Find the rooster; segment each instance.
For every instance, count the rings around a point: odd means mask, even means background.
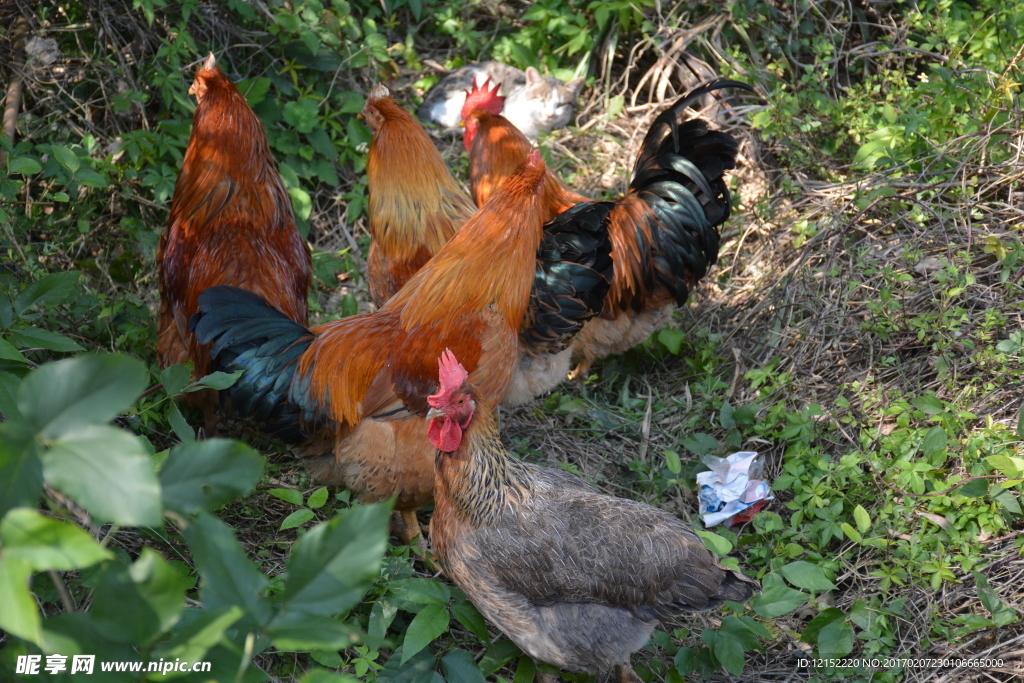
[[[237,88],[216,65],[212,52],[198,69],[189,92],[198,99],[190,139],[173,194],[167,228],[161,236],[156,256],[160,294],[157,353],[160,367],[191,361],[196,380],[210,372],[208,351],[187,328],[190,317],[197,312],[199,293],[214,285],[240,286],[260,295],[291,320],[304,325],[307,320],[307,295],[311,280],[311,254],[297,231],[289,198],[276,167],[262,124]],[[198,400],[205,409],[207,434],[214,430],[213,392],[203,392]]]
[[[198,340],[210,344],[215,366],[226,371],[243,370],[229,392],[235,409],[266,424],[268,431],[299,445],[299,451],[318,480],[351,488],[367,503],[397,495],[398,531],[407,543],[420,533],[414,510],[432,499],[434,450],[425,437],[426,397],[437,389],[436,359],[445,347],[456,349],[470,370],[481,404],[497,405],[515,368],[517,339],[534,279],[536,253],[543,233],[539,191],[546,167],[536,152],[517,170],[483,208],[377,312],[342,319],[309,329],[274,309],[260,297],[237,288],[215,287],[199,296],[200,310],[191,323]]]
[[[367,264],[367,277],[371,298],[379,307],[398,291],[476,212],[476,207],[455,181],[427,134],[415,119],[392,99],[386,86],[379,84],[370,93],[361,114],[373,133],[367,157],[368,209],[371,243]]]
[[[619,683],[640,682],[630,665],[630,655],[648,641],[657,623],[682,612],[708,610],[726,600],[744,603],[759,587],[756,581],[718,563],[694,532],[674,515],[644,504],[601,494],[572,473],[524,463],[508,455],[500,441],[494,412],[489,402],[481,401],[470,375],[450,350],[439,358],[439,390],[428,398],[429,440],[436,448],[435,510],[430,523],[431,544],[443,570],[485,616],[532,658],[575,672],[595,673],[615,667]]]
[[[381,305],[474,214],[473,202],[459,187],[420,124],[391,97],[386,87],[380,84],[371,91],[362,114],[374,133],[367,159],[371,243],[367,274],[372,299]],[[601,223],[613,204],[586,205],[570,215],[548,222],[537,257],[534,284],[521,333],[516,369],[503,401],[507,406],[522,403],[553,387],[569,370],[572,340],[583,324],[600,312],[612,275],[611,244]],[[500,262],[490,261],[485,268],[501,267]],[[520,163],[530,155],[528,148]],[[547,185],[554,174],[547,174]]]
[[[690,291],[716,261],[719,247],[718,227],[730,217],[731,199],[722,174],[734,167],[738,144],[727,132],[711,131],[701,119],[681,120],[686,109],[709,92],[726,87],[751,88],[736,81],[720,81],[696,89],[683,96],[654,120],[641,145],[629,191],[608,214],[606,228],[613,247],[614,278],[599,317],[586,323],[573,342],[573,356],[578,363],[572,375],[581,380],[595,359],[621,352],[641,342],[670,319],[674,306],[684,304]],[[472,88],[463,109],[464,143],[470,159],[470,175],[474,199],[481,205],[531,150],[530,142],[500,114],[504,99],[486,85]],[[589,200],[567,188],[550,169],[544,186],[544,200],[549,218]]]

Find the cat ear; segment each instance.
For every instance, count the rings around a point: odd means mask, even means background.
[[[575,78],[565,83],[565,87],[572,100],[576,100],[579,96],[584,86],[585,80],[584,78]]]
[[[534,85],[540,83],[544,81],[543,77],[537,69],[531,66],[526,68],[526,81],[527,85]]]

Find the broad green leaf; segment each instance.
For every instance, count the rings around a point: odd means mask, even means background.
[[[390,593],[396,600],[412,602],[420,604],[432,604],[447,605],[451,597],[451,593],[448,586],[434,579],[414,578],[394,580],[390,585]]]
[[[314,669],[301,678],[299,683],[358,683],[358,679],[348,675],[339,674],[321,669]],[[331,666],[316,659],[317,651],[310,654],[317,662],[325,666]],[[339,662],[341,661],[339,656]]]
[[[51,145],[51,149],[54,156],[58,163],[72,173],[78,170],[81,164],[77,155],[71,150],[66,147],[58,145]]]
[[[817,638],[818,652],[820,658],[841,658],[853,651],[854,639],[853,629],[843,620],[837,620],[822,628]]]
[[[238,82],[237,86],[239,90],[246,98],[247,102],[250,107],[254,107],[264,100],[272,82],[269,78],[263,77],[244,79]]]
[[[679,474],[681,470],[681,462],[677,451],[667,450],[663,452],[666,460],[666,465],[670,472],[672,472],[675,476]]]
[[[966,484],[955,489],[953,493],[969,498],[977,498],[985,495],[989,489],[989,480],[985,479],[974,479]]]
[[[312,511],[306,508],[302,508],[291,513],[283,520],[280,526],[280,530],[285,530],[297,527],[302,525],[313,519],[315,515]]]
[[[869,515],[863,506],[857,505],[854,510],[853,514],[858,530],[862,535],[871,529],[871,520]]]
[[[369,637],[378,641],[384,638],[388,629],[396,616],[398,610],[397,606],[386,601],[382,600],[377,600],[373,605],[370,616],[367,631]]]
[[[998,470],[1002,474],[1010,478],[1017,478],[1024,475],[1024,459],[1008,456],[1001,454],[996,454],[985,458],[986,462]]]
[[[1008,489],[1003,489],[1002,491],[992,496],[993,499],[1006,509],[1010,513],[1018,515],[1022,513],[1022,509],[1014,492]]]
[[[303,496],[302,492],[295,489],[285,488],[275,488],[268,491],[269,494],[294,505],[301,506],[303,503]]]
[[[696,433],[682,440],[681,443],[687,450],[696,455],[701,456],[711,453],[719,448],[719,442],[711,436],[705,433]]]
[[[260,595],[268,580],[247,556],[229,527],[221,520],[205,512],[200,512],[183,532],[202,580],[200,591],[204,608],[213,609],[237,605],[246,611],[245,624],[268,624],[272,615],[270,607]]]
[[[183,443],[190,443],[195,442],[196,438],[194,431],[182,414],[176,401],[172,400],[168,412],[168,420],[174,432]]]
[[[343,660],[337,652],[325,650],[314,650],[310,652],[310,657],[317,663],[330,668],[335,669],[342,665]],[[307,680],[305,678],[301,680]],[[334,674],[329,674],[333,676]]]
[[[173,449],[160,470],[159,478],[166,506],[182,514],[188,515],[202,510],[213,511],[226,503],[249,493],[258,482],[263,472],[263,458],[252,448],[238,441],[223,439],[209,439],[205,441],[179,445]]]
[[[845,619],[845,615],[840,609],[834,608],[829,608],[824,610],[808,623],[801,635],[800,640],[809,644],[816,644],[820,631],[833,622]]]
[[[921,447],[923,454],[927,457],[944,449],[947,447],[947,437],[944,429],[940,426],[933,426],[926,434],[922,441]]]
[[[446,606],[433,604],[423,608],[408,626],[403,644],[402,664],[404,663],[434,640],[447,631],[449,627],[449,614]]]
[[[224,635],[225,630],[229,628],[245,614],[240,606],[221,609],[192,610],[193,615],[199,614],[198,618],[179,628],[175,629],[170,640],[160,648],[157,654],[167,660],[179,658],[184,661],[193,662],[203,660],[208,650],[220,642]]]
[[[493,674],[505,665],[521,654],[520,649],[510,640],[506,638],[502,638],[491,646],[480,660],[479,665],[481,670],[485,676],[489,676]]]
[[[140,556],[130,568],[112,562],[100,572],[90,612],[91,618],[103,629],[104,636],[114,641],[130,645],[144,645],[160,634],[170,629],[177,621],[184,607],[185,581],[159,554],[149,548],[144,548]]]
[[[679,355],[683,343],[685,339],[684,333],[680,329],[668,327],[661,330],[657,336],[658,340],[668,351],[674,355]]]
[[[759,645],[757,638],[757,634],[761,634],[767,637],[771,637],[764,628],[757,625],[756,633],[747,622],[736,616],[728,616],[723,620],[721,625],[718,630],[719,636],[729,638],[740,644],[743,651],[756,649]],[[749,621],[755,624],[754,620],[750,619]]]
[[[851,525],[847,523],[843,523],[839,526],[850,540],[856,543],[862,543],[863,539],[862,535]]]
[[[867,601],[862,599],[855,601],[849,612],[849,617],[851,621],[863,630],[868,631],[873,630],[881,616],[878,610],[868,605]]]
[[[9,336],[15,346],[22,349],[37,348],[60,352],[69,352],[84,351],[83,347],[64,335],[36,327],[27,326],[9,330]]]
[[[442,660],[442,667],[444,671],[446,682],[451,683],[485,683],[486,679],[483,675],[472,654],[465,650],[457,648],[450,651]]]
[[[163,385],[166,394],[172,396],[183,392],[191,381],[191,370],[188,364],[176,364],[168,367],[161,371],[160,376],[160,380]]]
[[[312,509],[319,509],[326,503],[328,496],[328,491],[326,487],[320,487],[309,496],[306,502],[307,506]]]
[[[303,612],[287,611],[277,616],[267,627],[266,631],[277,648],[284,650],[295,650],[308,651],[313,649],[342,650],[359,643],[366,638],[357,627],[323,616],[311,616]]]
[[[184,391],[187,393],[204,389],[223,390],[233,386],[243,372],[242,369],[231,373],[219,372],[214,372],[204,377],[189,385]]]
[[[736,423],[734,417],[734,410],[730,403],[726,400],[723,404],[720,410],[719,421],[721,426],[726,429],[729,429],[736,426]]]
[[[512,683],[533,683],[536,679],[536,667],[532,658],[528,656],[522,656],[518,660],[514,674]]]
[[[483,642],[487,642],[489,638],[487,627],[483,616],[473,604],[467,599],[463,599],[455,602],[452,608],[452,614],[461,625],[476,636]]]
[[[323,128],[317,128],[310,133],[307,137],[311,145],[318,155],[330,161],[336,160],[339,155],[337,149],[327,133]]]
[[[140,438],[128,432],[105,425],[85,426],[73,432],[66,432],[41,455],[45,480],[73,498],[98,519],[128,526],[145,525],[160,525],[162,521],[161,493],[148,452]]]
[[[33,175],[38,173],[42,170],[42,166],[38,160],[28,157],[19,157],[14,159],[10,163],[10,173],[20,173],[26,175]]]
[[[0,339],[0,359],[23,363],[28,363],[28,361],[22,353],[14,346],[5,340]]]
[[[283,608],[311,615],[333,616],[351,608],[363,597],[378,574],[381,561],[386,550],[390,517],[390,505],[378,504],[350,508],[329,521],[318,525],[305,534],[293,547],[288,564],[288,579],[279,600]]]
[[[148,374],[145,366],[136,359],[120,355],[86,355],[46,364],[29,374],[22,383],[18,400],[19,410],[33,430],[46,440],[53,440],[87,425],[107,423],[130,407],[146,387]]]
[[[300,100],[289,102],[285,104],[282,111],[286,122],[293,127],[300,133],[307,134],[312,132],[319,122],[318,113],[318,100],[310,98],[305,98]]]
[[[35,599],[29,589],[29,581],[31,574],[31,565],[27,560],[0,556],[0,603],[3,607],[0,611],[0,629],[33,643],[41,644],[40,617]]]
[[[934,396],[926,395],[913,399],[911,402],[914,406],[923,412],[927,415],[934,415],[943,412],[944,407],[941,401]]]
[[[796,561],[783,566],[780,571],[787,580],[796,587],[813,591],[833,590],[837,587],[827,578],[819,567],[806,561]]]
[[[30,434],[12,424],[0,424],[0,515],[6,514],[10,509],[18,507],[33,507],[37,504],[43,488],[42,465],[38,456],[36,445]]]
[[[444,683],[443,677],[433,671],[437,662],[435,657],[427,647],[409,658],[404,657],[404,647],[400,646],[395,650],[384,664],[384,669],[377,673],[377,681],[381,683]]]
[[[733,548],[733,544],[727,539],[715,533],[709,531],[695,530],[693,531],[703,540],[706,547],[720,557],[726,556]]]
[[[1022,405],[1018,415],[1015,432],[1019,439],[1024,439],[1024,405]]]
[[[112,556],[110,552],[99,545],[92,536],[78,527],[46,516],[34,509],[19,508],[9,511],[0,523],[0,535],[4,556],[25,559],[36,572],[50,569],[68,571],[89,566]]]
[[[720,634],[716,640],[713,648],[715,656],[722,665],[731,673],[738,676],[742,673],[744,665],[744,651],[742,646],[738,641],[724,635]]]
[[[754,596],[751,605],[758,615],[768,619],[772,619],[789,613],[806,603],[809,595],[785,586],[777,586],[764,589],[761,593]]]

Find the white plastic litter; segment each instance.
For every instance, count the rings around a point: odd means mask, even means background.
[[[769,501],[773,499],[768,483],[760,479],[764,470],[764,459],[757,452],[736,452],[725,458],[706,455],[701,459],[711,470],[697,474],[696,479],[701,513],[705,526],[709,528],[724,522],[728,527],[735,521],[747,521]]]

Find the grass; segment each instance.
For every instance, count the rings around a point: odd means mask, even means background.
[[[757,83],[760,97],[735,96],[712,104],[705,115],[742,139],[742,167],[732,174],[737,210],[726,227],[719,262],[669,328],[627,354],[601,362],[587,380],[502,415],[503,440],[520,457],[576,471],[606,492],[668,508],[700,527],[693,481],[701,456],[750,449],[766,454],[776,500],[750,524],[719,532],[742,567],[778,595],[798,591],[805,597],[779,614],[764,603],[735,614],[729,609],[669,623],[634,660],[645,681],[1010,681],[1024,668],[1021,513],[1024,262],[1020,111],[1015,92],[1020,56],[991,30],[1021,30],[1012,9],[988,7],[990,20],[948,3],[856,9],[818,3],[783,6],[755,3],[647,7],[639,29],[599,32],[576,53],[542,58],[560,69],[589,53],[593,77],[574,127],[545,139],[544,148],[573,188],[598,199],[623,193],[639,141],[656,112],[710,71]],[[526,44],[552,28],[517,21],[507,4],[428,7],[444,30],[403,33],[403,23],[354,2],[364,20],[328,86],[280,46],[314,31],[343,33],[320,14],[286,27],[280,2],[246,24],[221,7],[192,5],[203,14],[174,31],[182,14],[143,1],[110,15],[88,2],[43,7],[42,19],[72,32],[91,21],[115,42],[114,59],[89,42],[50,71],[36,66],[27,81],[19,136],[73,146],[88,167],[123,186],[75,186],[77,202],[53,199],[70,181],[58,173],[5,192],[1,264],[14,283],[28,282],[44,271],[84,269],[79,298],[25,322],[68,335],[83,347],[132,352],[152,363],[155,239],[166,216],[167,187],[187,133],[187,109],[166,92],[185,93],[189,62],[204,48],[264,41],[263,49],[230,48],[236,73],[272,80],[266,106],[323,96],[321,120],[335,148],[335,184],[304,168],[290,136],[300,126],[284,114],[268,126],[279,158],[298,169],[292,188],[300,214],[304,205],[318,265],[316,312],[322,321],[369,307],[361,272],[365,247],[360,131],[341,91],[365,92],[386,68],[391,90],[410,107],[422,92],[425,57],[444,62],[482,35],[490,53],[516,57],[508,36]],[[317,664],[370,681],[426,680],[434,662],[419,654],[403,669],[390,657],[431,603],[409,599],[408,579],[445,587],[402,547],[392,549],[377,584],[351,617],[370,632],[386,632],[390,642],[376,651],[262,652],[255,661],[279,681],[297,680]],[[312,525],[351,504],[343,491],[317,506],[319,485],[280,447],[255,439],[271,464],[255,492],[220,511],[277,592],[292,544]],[[532,679],[529,661],[511,656],[494,628],[484,633],[453,589],[450,628],[430,640],[438,672],[457,680],[457,650],[468,652],[484,673],[519,683]],[[170,524],[166,530],[92,528],[133,559],[149,545],[195,577],[186,547]],[[823,657],[1002,659],[1000,666],[801,668],[799,658]],[[160,450],[175,442],[165,404],[126,423]],[[59,586],[41,574],[32,585],[47,614],[61,612]],[[755,619],[764,632],[751,644],[735,634],[738,613]],[[438,140],[452,167],[466,179],[460,142]],[[742,674],[720,666],[734,660],[720,633],[741,644]],[[116,81],[119,94],[144,93],[149,105],[84,86]],[[138,139],[140,152],[115,158],[118,141]],[[566,4],[546,3],[550,21],[575,14]],[[50,490],[49,510],[62,501],[76,518],[75,503]],[[69,590],[77,596],[87,578],[68,572]],[[153,70],[153,60],[176,60],[174,69]],[[55,354],[26,350],[34,364]],[[681,454],[677,472],[667,451]],[[798,575],[812,565],[814,580]]]

